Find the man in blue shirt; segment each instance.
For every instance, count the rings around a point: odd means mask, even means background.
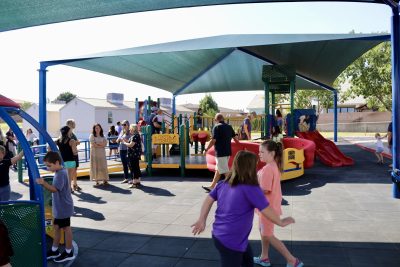
[[[235,142],[239,142],[237,137],[232,127],[224,122],[224,116],[220,113],[215,114],[215,120],[216,124],[212,131],[212,139],[209,143],[205,151],[207,152],[212,146],[215,146],[216,167],[216,171],[214,175],[213,181],[209,187],[202,186],[203,189],[209,192],[213,189],[219,180],[225,178],[225,173],[229,172],[229,168],[228,164],[231,153],[231,139],[234,138]]]

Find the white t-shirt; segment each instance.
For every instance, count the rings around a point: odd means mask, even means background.
[[[376,139],[376,147],[378,148],[382,148],[383,149],[384,148],[383,143],[381,139]]]

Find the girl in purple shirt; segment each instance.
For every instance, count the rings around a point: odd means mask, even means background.
[[[204,201],[201,210],[199,219],[191,226],[193,235],[199,234],[204,231],[206,224],[206,220],[213,203],[217,200],[217,208],[215,214],[215,221],[213,224],[212,236],[214,243],[220,254],[222,267],[246,266],[245,267],[253,266],[253,254],[250,246],[248,242],[248,237],[252,228],[255,207],[267,218],[278,225],[283,227],[295,222],[293,218],[289,217],[282,219],[275,213],[264,196],[258,184],[256,169],[257,157],[254,153],[246,151],[239,151],[236,155],[234,159],[231,172],[224,181],[219,183],[210,193]]]

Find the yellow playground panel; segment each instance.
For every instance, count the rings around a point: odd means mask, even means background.
[[[165,155],[169,157],[169,145],[174,145],[172,144],[180,145],[179,134],[154,134],[150,137],[152,138],[151,143],[152,141],[152,145],[158,145],[156,151],[157,156],[161,156],[161,152],[162,146],[165,146]],[[168,168],[175,169],[180,167],[180,164],[171,162],[165,163],[154,163],[154,162],[151,164],[152,168]]]
[[[303,163],[305,159],[304,154],[304,149],[286,148],[283,152],[283,172],[281,178],[281,180],[287,180],[291,179],[296,178],[303,175],[304,173],[304,168]]]

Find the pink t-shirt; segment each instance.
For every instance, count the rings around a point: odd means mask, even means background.
[[[258,172],[258,181],[260,186],[272,208],[280,215],[282,215],[281,204],[282,200],[281,181],[281,174],[277,165],[275,161],[266,165],[260,170]],[[271,191],[268,193],[263,191]]]

